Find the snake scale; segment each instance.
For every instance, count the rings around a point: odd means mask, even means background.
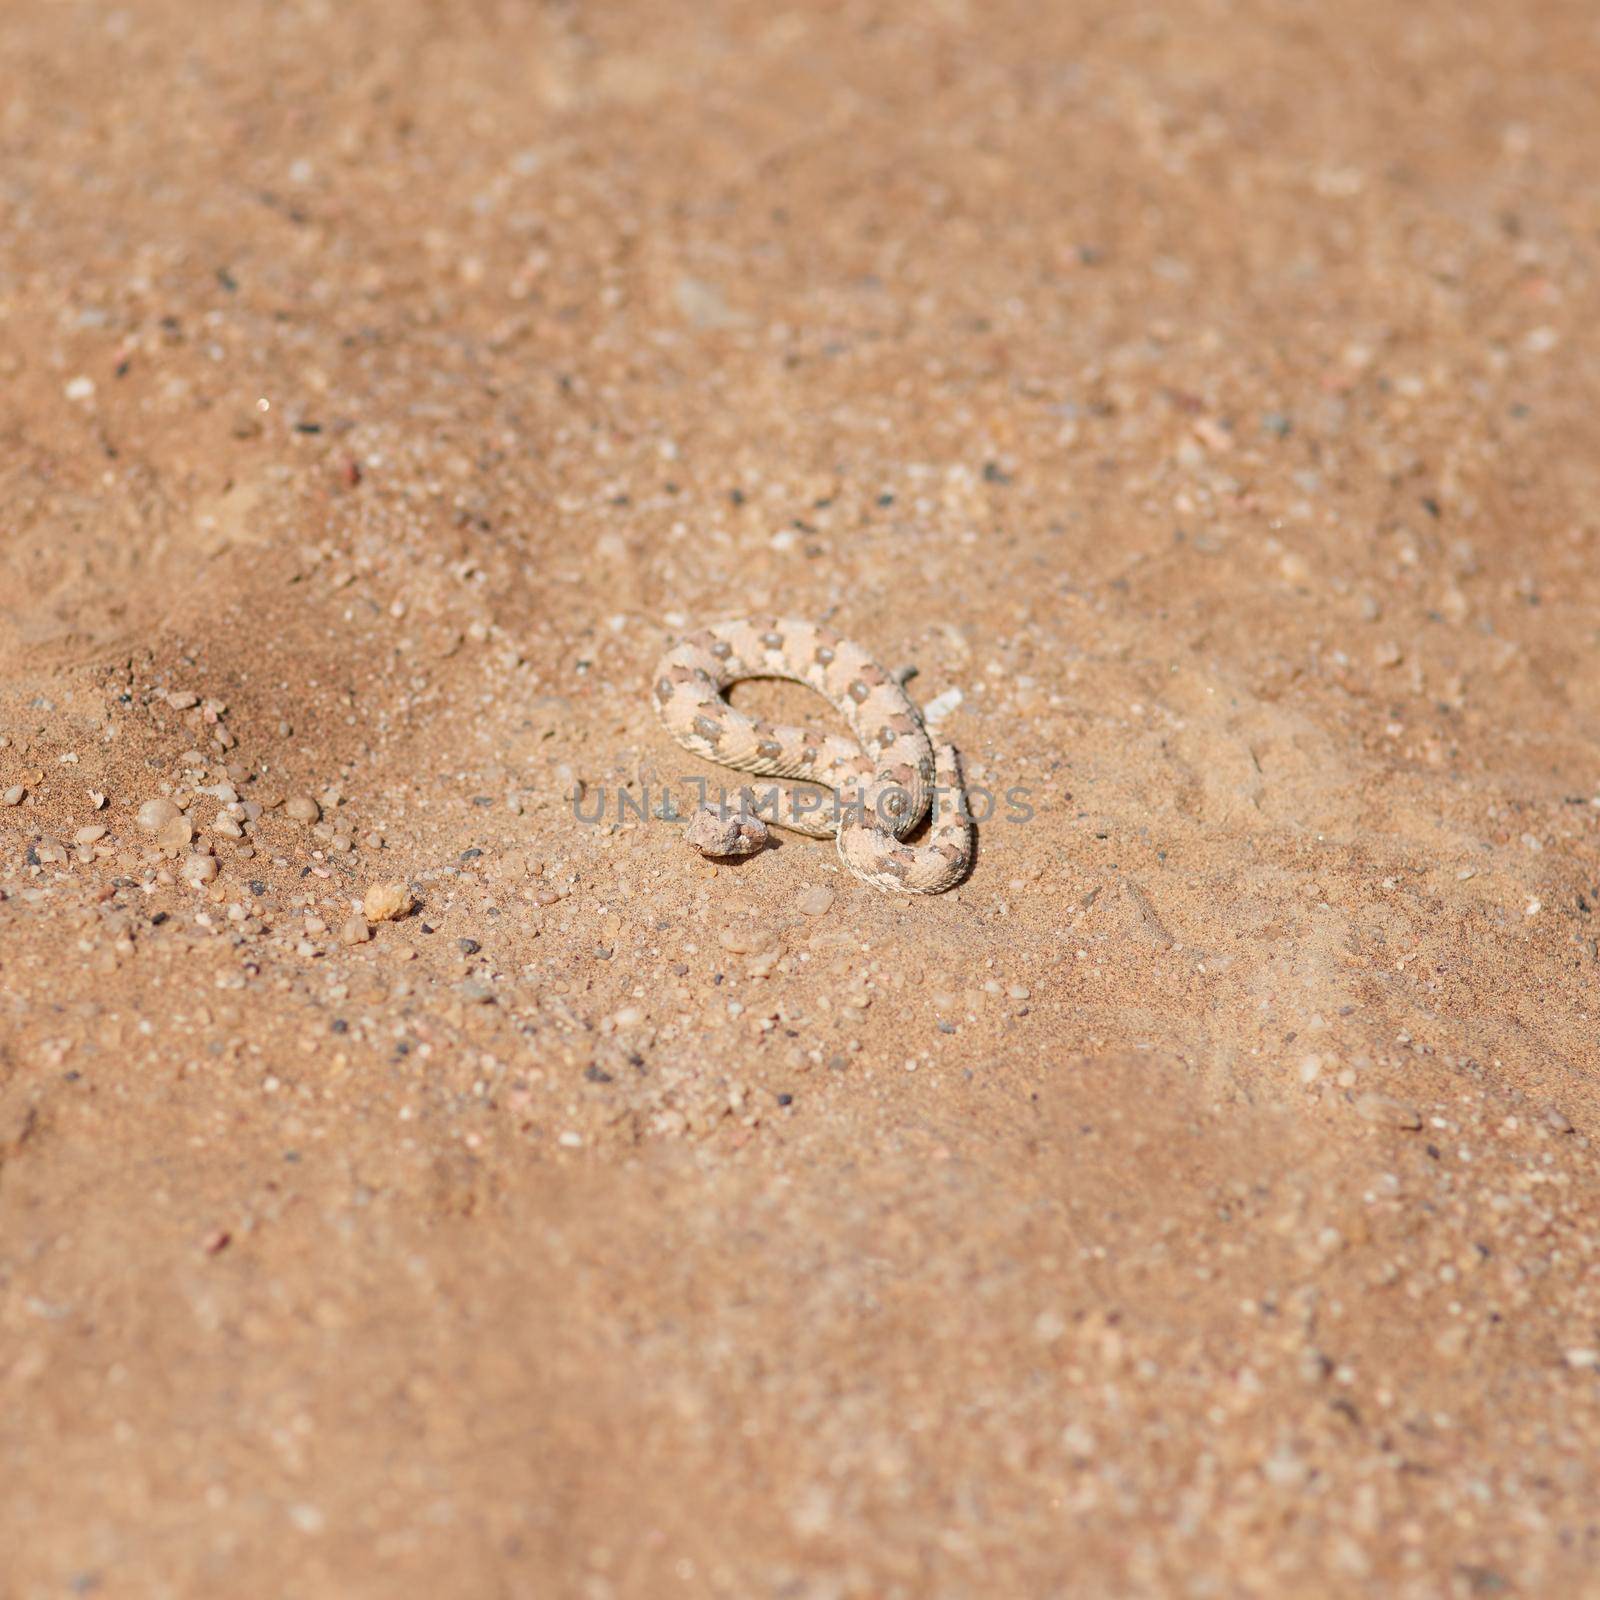
[[[949,744],[932,745],[917,709],[896,678],[875,663],[865,650],[828,628],[801,620],[765,617],[715,623],[686,636],[666,651],[654,674],[654,700],[668,732],[689,751],[739,771],[823,786],[828,795],[780,781],[763,794],[756,816],[816,838],[834,835],[841,860],[853,875],[885,891],[937,894],[960,882],[972,855],[972,833],[957,753]],[[738,710],[724,698],[729,685],[750,677],[797,681],[828,699],[850,723],[854,739],[811,729],[771,723]],[[720,854],[745,854],[758,847],[765,830],[728,826]],[[932,808],[933,816],[926,841],[913,845],[904,841]]]

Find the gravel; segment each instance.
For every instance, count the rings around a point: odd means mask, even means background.
[[[148,833],[157,834],[172,821],[181,815],[180,809],[170,798],[156,797],[145,801],[139,808],[136,814],[137,827]]]
[[[375,922],[396,920],[405,916],[412,910],[415,902],[405,882],[392,881],[376,883],[367,888],[363,901],[363,910],[368,920]]]

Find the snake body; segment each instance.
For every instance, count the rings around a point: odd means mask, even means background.
[[[864,649],[825,627],[799,620],[765,617],[716,623],[690,634],[668,649],[655,670],[653,695],[665,727],[684,748],[739,771],[821,785],[828,795],[778,782],[762,793],[759,817],[809,836],[835,836],[839,855],[852,874],[884,890],[936,894],[959,882],[971,858],[972,839],[958,756],[950,744],[932,745],[918,711],[896,679],[877,665]],[[777,678],[799,682],[827,698],[849,722],[855,739],[751,717],[729,704],[723,694],[731,684],[746,678]],[[934,813],[927,840],[916,845],[903,842],[931,809]]]

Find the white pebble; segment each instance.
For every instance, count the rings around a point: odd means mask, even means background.
[[[191,854],[185,858],[181,871],[182,876],[186,882],[196,885],[210,882],[217,876],[218,868],[214,858],[207,855]]]
[[[143,803],[136,814],[137,825],[145,832],[157,833],[182,813],[172,800],[162,797],[155,797]]]
[[[830,910],[834,901],[834,891],[826,886],[819,885],[808,889],[801,895],[797,903],[799,911],[808,916],[822,916]]]

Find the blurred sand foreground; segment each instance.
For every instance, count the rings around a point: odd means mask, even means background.
[[[1600,1593],[1596,937],[1600,916],[1600,166],[1600,27],[1589,4],[693,3],[61,3],[0,15],[0,1595],[701,1597],[1516,1596]],[[656,726],[647,679],[674,628],[764,608],[831,620],[938,702],[978,784],[1032,793],[1032,823],[992,822],[966,885],[929,901],[872,893],[806,839],[714,871],[661,822],[580,822],[569,802],[707,774]],[[417,899],[406,918],[351,924],[369,885]],[[807,697],[756,685],[739,702],[792,711]]]

